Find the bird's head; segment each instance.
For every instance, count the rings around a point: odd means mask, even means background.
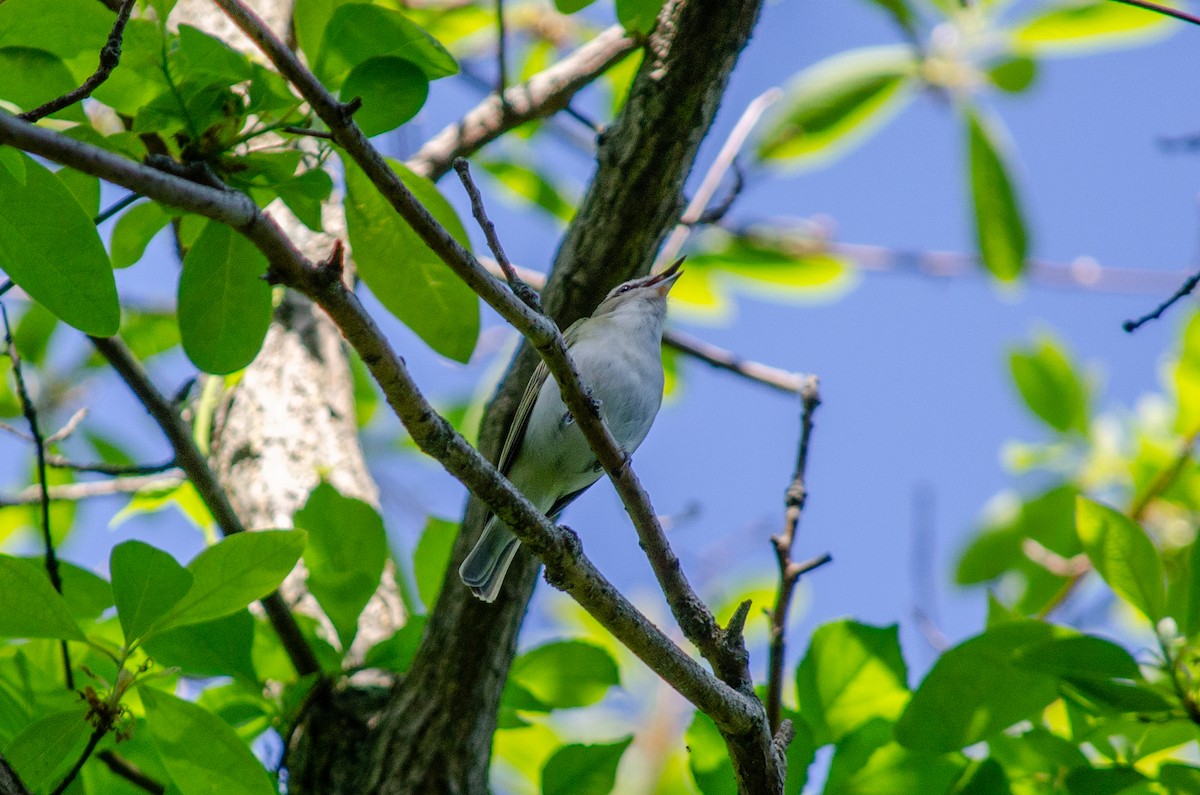
[[[621,312],[638,312],[665,313],[666,298],[675,282],[682,273],[681,266],[685,258],[681,257],[667,268],[659,272],[625,282],[611,290],[592,315],[594,317]]]

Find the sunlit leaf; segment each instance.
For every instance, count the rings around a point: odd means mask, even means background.
[[[365,502],[343,496],[329,483],[323,482],[311,492],[305,506],[294,515],[295,526],[308,532],[308,544],[303,555],[308,573],[307,586],[333,624],[343,649],[349,649],[358,629],[358,617],[379,586],[388,552],[386,534],[382,520],[377,511]]]
[[[110,559],[110,568],[113,580],[112,586],[118,613],[127,644],[137,640],[160,618],[180,601],[192,586],[193,576],[168,553],[138,540],[130,540],[113,547]]]
[[[345,201],[348,234],[360,277],[384,306],[416,333],[438,353],[458,361],[467,362],[475,346],[479,330],[479,301],[477,296],[423,241],[380,195],[363,172],[352,164],[346,163],[347,194]],[[392,167],[415,196],[460,244],[467,245],[466,232],[453,209],[429,181],[417,176],[399,163],[391,163]]]
[[[161,691],[143,687],[140,691],[152,740],[164,767],[181,795],[210,795],[218,792],[224,795],[276,795],[277,791],[262,765],[229,725],[204,708]]]
[[[413,569],[417,585],[418,594],[427,612],[431,613],[441,589],[453,546],[459,527],[457,523],[431,516],[427,520],[413,555]]]
[[[970,111],[967,116],[969,147],[969,169],[974,211],[976,241],[984,265],[988,271],[1003,281],[1013,280],[1023,272],[1027,253],[1026,231],[1008,166],[996,134],[988,128],[976,113]]]
[[[664,4],[664,0],[615,0],[615,4],[618,21],[628,30],[644,34],[649,33],[653,28],[659,12]]]
[[[266,257],[244,237],[223,224],[213,221],[208,223],[185,257],[178,290],[178,312],[180,333],[185,353],[198,368],[207,373],[226,374],[242,369],[254,359],[261,347],[271,320],[271,288],[263,278],[267,269]]]
[[[29,561],[0,554],[0,637],[33,638],[50,638],[84,641],[86,637],[77,624],[66,601],[55,591],[46,574]]]
[[[401,13],[378,5],[352,3],[338,6],[333,12],[322,34],[322,42],[315,70],[329,88],[339,88],[354,67],[370,59],[383,56],[393,56],[409,60],[421,69],[429,81],[458,73],[457,63],[439,42]]]
[[[788,88],[776,111],[764,125],[758,136],[756,152],[760,159],[785,162],[789,166],[809,165],[828,160],[864,139],[891,117],[912,94],[915,58],[907,46],[866,48],[836,55],[800,73]]]
[[[825,795],[898,795],[910,793],[946,793],[965,765],[961,755],[940,754],[903,747],[892,738],[892,726],[882,718],[875,718],[842,739],[836,746],[824,791]]]
[[[428,95],[429,81],[422,70],[410,61],[400,57],[387,56],[369,59],[358,64],[347,75],[339,93],[344,103],[356,98],[362,99],[362,106],[354,115],[354,120],[367,136],[374,136],[395,129],[414,117],[424,104]]]
[[[586,642],[570,640],[553,642],[535,648],[517,657],[513,664],[510,675],[511,680],[528,691],[547,707],[559,709],[585,706],[601,700],[609,688],[620,684],[618,669],[615,662],[604,649]]]
[[[120,320],[120,308],[110,262],[89,215],[73,195],[54,174],[28,156],[22,155],[26,179],[19,182],[8,169],[0,170],[0,194],[5,198],[0,204],[0,267],[13,281],[67,324],[94,336],[109,336],[116,333]]]
[[[1062,433],[1073,431],[1087,435],[1089,422],[1088,391],[1084,381],[1079,375],[1068,355],[1057,341],[1048,336],[1041,336],[1033,347],[1014,349],[1009,356],[1012,376],[1027,406],[1053,429]]]
[[[70,71],[58,56],[44,50],[25,47],[0,47],[0,99],[6,100],[23,110],[31,110],[59,96],[64,95],[76,88],[77,82]],[[73,104],[47,117],[81,122],[86,120],[80,104]]]
[[[1081,0],[1058,4],[1036,15],[1017,28],[1013,36],[1015,44],[1039,55],[1057,55],[1079,53],[1114,47],[1139,45],[1164,36],[1178,29],[1179,25],[1160,13],[1102,0]]]
[[[1096,570],[1116,594],[1144,614],[1151,623],[1156,623],[1163,615],[1165,603],[1164,573],[1157,549],[1142,527],[1118,511],[1080,496],[1077,502],[1076,517],[1078,534],[1084,549]]]
[[[81,703],[73,708],[47,715],[30,724],[4,747],[4,757],[16,772],[29,790],[36,793],[49,792],[63,777],[72,764],[78,759],[94,728],[85,719],[86,705]]]
[[[250,681],[257,681],[257,674],[252,661],[252,652],[255,629],[255,621],[248,611],[242,610],[214,620],[180,627],[156,633],[145,641],[144,649],[159,665],[178,667],[182,675],[194,677],[238,676]]]
[[[906,683],[907,669],[900,651],[897,626],[879,627],[843,620],[823,625],[814,632],[807,652],[796,671],[800,712],[810,726],[817,743],[836,742],[859,726],[876,717],[894,720],[903,710],[910,696]]]
[[[615,743],[590,745],[568,745],[561,748],[547,761],[542,773],[542,795],[608,795],[612,792],[620,759],[632,741],[630,737]]]

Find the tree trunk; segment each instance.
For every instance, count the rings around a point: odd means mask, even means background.
[[[597,173],[559,252],[545,295],[545,304],[561,327],[590,312],[610,287],[649,269],[656,251],[681,212],[683,184],[714,117],[731,70],[758,17],[761,0],[671,0],[664,9],[620,118],[601,140]],[[516,647],[516,640],[537,576],[537,563],[522,550],[513,563],[496,603],[478,602],[457,579],[457,567],[479,535],[480,509],[471,501],[444,585],[412,669],[381,713],[369,775],[357,788],[302,790],[306,792],[439,793],[485,794],[492,739],[500,696]],[[480,436],[481,451],[495,460],[504,434],[537,357],[524,345],[488,411]]]

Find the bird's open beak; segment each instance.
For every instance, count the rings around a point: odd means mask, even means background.
[[[660,296],[666,297],[675,282],[682,273],[681,266],[686,257],[680,257],[667,268],[655,275],[647,282],[646,286],[655,286]]]

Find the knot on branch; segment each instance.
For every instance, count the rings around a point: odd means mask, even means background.
[[[569,584],[564,576],[565,572],[569,567],[560,565],[564,558],[577,561],[583,553],[582,545],[578,536],[571,528],[565,525],[558,525],[557,548],[553,557],[554,564],[551,564],[551,557],[547,555],[543,558],[546,564],[543,575],[546,583],[558,590],[566,591]]]
[[[785,493],[785,504],[787,508],[798,507],[802,507],[806,498],[806,489],[802,481],[798,480],[794,480],[789,485]]]

